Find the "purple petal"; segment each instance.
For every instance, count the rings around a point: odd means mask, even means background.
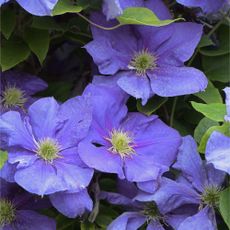
[[[146,220],[145,216],[142,215],[138,213],[134,212],[125,212],[113,221],[107,228],[107,230],[136,230],[142,225],[143,225]]]
[[[161,177],[164,171],[162,171],[162,173],[159,173],[159,177],[155,180],[153,180],[142,182],[138,182],[137,185],[140,190],[150,193],[154,193],[159,186],[160,184],[161,180],[160,176]]]
[[[35,148],[35,143],[32,136],[31,129],[26,118],[23,120],[18,112],[11,111],[4,114],[0,117],[0,130],[1,136],[5,137],[8,143],[8,147],[15,146],[19,146],[29,150],[34,150]]]
[[[54,230],[56,229],[56,225],[55,220],[52,219],[46,216],[40,214],[33,211],[25,210],[21,210],[17,211],[17,218],[14,224],[14,227],[10,229],[27,230],[32,230],[30,229],[37,230]]]
[[[3,85],[5,82],[5,86],[9,85],[11,86],[15,86],[21,89],[25,92],[26,95],[32,95],[47,88],[47,83],[45,82],[41,79],[35,76],[31,75],[30,74],[21,72],[13,71],[9,70],[11,71],[8,71],[1,73],[1,82]]]
[[[164,230],[164,228],[159,221],[151,221],[148,225],[146,229],[147,230]]]
[[[216,169],[218,169],[227,172],[229,175],[230,173],[230,137],[228,137],[221,133],[214,131],[211,135],[207,143],[206,148],[206,152],[205,156],[208,163],[212,163]]]
[[[200,191],[203,191],[203,188],[205,184],[206,175],[205,174],[205,169],[204,169],[202,161],[197,151],[197,146],[195,141],[194,140],[191,136],[187,136],[183,138],[183,142],[181,146],[180,147],[177,159],[177,162],[172,166],[175,168],[181,171],[183,176],[187,178],[193,185],[196,188]]]
[[[145,76],[137,76],[134,71],[126,71],[122,73],[122,77],[120,77],[117,82],[117,83],[121,89],[125,91],[128,94],[136,98],[137,99],[142,99],[142,103],[143,105],[146,104],[150,96],[152,96],[151,92],[150,83],[147,77]]]
[[[227,113],[226,117],[225,115],[225,120],[228,122],[230,122],[230,87],[226,87],[224,90],[226,97],[225,101]]]
[[[197,69],[190,67],[183,67],[163,66],[165,67],[161,67],[152,73],[147,73],[150,78],[152,91],[158,95],[164,97],[169,97],[183,95],[196,93],[202,91],[204,91],[207,86],[208,82],[207,79],[203,73]]]
[[[47,98],[43,98],[39,100],[34,103],[29,107],[28,112],[30,118],[30,122],[32,126],[35,136],[40,140],[49,137],[54,137],[57,130],[57,128],[60,123],[60,122],[57,117],[59,106],[55,99],[51,97]]]
[[[108,192],[101,192],[99,196],[100,198],[101,199],[106,200],[110,203],[112,204],[119,205],[132,206],[134,202],[133,201],[133,200],[125,196],[118,193]]]
[[[7,162],[9,161],[6,161],[4,165],[0,170],[0,177],[7,181],[7,182],[11,182],[11,183],[15,182],[14,177],[14,176],[16,169],[17,164],[11,164]]]
[[[199,7],[206,13],[213,13],[219,10],[223,5],[226,1],[224,0],[204,0],[200,1],[194,0],[177,0],[177,2],[183,5],[190,7]]]
[[[37,160],[34,164],[26,168],[20,169],[15,173],[15,181],[26,190],[33,193],[40,195],[51,194],[60,191],[77,189],[81,189],[86,187],[89,183],[92,177],[92,170],[88,169],[84,169],[77,166],[78,165],[67,164],[60,162],[56,161],[54,166],[41,160]]]
[[[33,152],[25,150],[18,148],[13,148],[15,149],[10,149],[8,155],[8,162],[12,164],[17,163],[17,169],[22,167],[26,167],[29,166],[35,162],[38,158],[37,154],[36,154]]]
[[[119,179],[124,179],[124,176],[122,168],[123,164],[122,160],[119,155],[115,154],[112,153],[108,151],[103,147],[97,147],[90,143],[82,142],[81,141],[78,148],[79,154],[84,163],[88,166],[103,172],[110,173],[115,173],[121,178]]]
[[[67,148],[72,147],[77,145],[79,141],[83,139],[87,134],[92,120],[92,109],[90,103],[89,98],[85,97],[81,96],[83,97],[77,97],[70,99],[61,105],[60,108],[58,115],[61,121],[62,120],[66,119],[67,120],[61,130],[57,133],[56,137],[62,148]]]
[[[161,176],[162,175],[162,171],[167,171],[167,168],[161,169],[161,167],[156,165],[154,162],[150,161],[148,157],[139,155],[138,154],[136,155],[130,156],[129,158],[125,159],[125,163],[124,167],[125,175],[127,180],[133,182],[142,182],[151,180],[155,180]]]
[[[93,207],[93,203],[90,197],[87,192],[87,190],[83,190],[79,192],[70,193],[72,192],[61,192],[53,194],[49,196],[52,203],[55,208],[60,212],[66,216],[70,218],[75,218],[75,217],[83,215],[86,211],[91,211]]]
[[[58,1],[59,0],[33,0],[28,2],[27,0],[17,0],[17,1],[25,10],[34,15],[41,16],[51,15],[52,10]]]
[[[199,201],[200,197],[199,194],[194,190],[187,186],[181,183],[176,182],[166,178],[162,178],[162,182],[160,188],[152,195],[150,195],[150,198],[156,202],[160,211],[162,214],[167,213],[179,207],[184,204],[199,204],[200,200]],[[146,199],[147,195],[145,198]]]
[[[168,26],[168,28],[166,27],[162,27],[158,29],[161,30],[169,30],[169,32],[171,28],[172,33],[170,39],[169,39],[161,45],[157,51],[157,53],[160,57],[159,56],[160,65],[171,64],[173,59],[174,60],[178,60],[182,63],[186,61],[191,57],[201,38],[203,32],[202,25],[200,24],[186,22],[184,23],[174,23]]]
[[[119,0],[104,0],[103,7],[103,12],[106,16],[107,20],[113,19],[122,14],[123,11],[122,11]]]
[[[178,230],[186,230],[190,229],[203,230],[205,229],[210,230],[216,230],[216,224],[214,210],[206,206],[205,208],[200,211],[195,215],[187,218],[180,224]]]
[[[177,154],[178,149],[181,143],[181,138],[178,132],[170,127],[164,124],[160,119],[156,119],[156,116],[146,117],[142,119],[142,125],[140,121],[137,125],[140,124],[139,126],[133,126],[132,129],[130,124],[130,133],[137,128],[138,132],[135,133],[134,138],[134,142],[136,146],[134,148],[138,155],[140,155],[144,157],[155,165],[164,166],[168,167],[175,161]],[[131,124],[132,120],[136,118],[141,118],[141,116],[136,113],[129,117],[130,119],[129,123]]]

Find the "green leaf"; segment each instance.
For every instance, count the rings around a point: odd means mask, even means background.
[[[137,110],[140,112],[145,114],[146,115],[150,115],[163,105],[168,99],[167,98],[157,97],[159,96],[155,96],[151,98],[150,98],[147,103],[147,104],[143,106],[141,103],[141,100],[138,100],[137,103]]]
[[[0,22],[1,27],[1,31],[5,38],[8,39],[9,39],[9,38],[14,30],[16,23],[16,15],[14,11],[8,8],[1,11],[1,24]]]
[[[38,29],[47,30],[52,30],[61,31],[65,30],[53,19],[55,18],[49,17],[35,17],[34,15],[31,27]]]
[[[212,120],[222,122],[220,121],[224,121],[224,117],[226,114],[226,105],[224,104],[218,103],[204,104],[195,102],[191,102],[192,105],[195,110],[201,113],[206,117]]]
[[[83,7],[75,4],[73,1],[69,0],[59,0],[57,4],[55,6],[52,12],[52,14],[53,16],[60,15],[67,13],[77,13],[81,11],[82,11]]]
[[[3,167],[8,158],[8,153],[5,151],[0,150],[0,169]]]
[[[215,57],[205,56],[202,57],[202,62],[205,74],[206,74],[209,79],[210,80],[214,81],[218,81],[226,83],[229,82],[230,70],[230,64],[229,66],[230,60],[230,55],[228,54],[224,55]]]
[[[1,65],[2,71],[5,71],[15,66],[21,62],[27,59],[30,54],[30,51],[28,47],[24,42],[19,39],[15,40],[11,40],[11,39],[2,42],[1,53]]]
[[[221,126],[213,126],[208,129],[205,133],[201,139],[200,143],[199,148],[198,147],[199,152],[204,153],[205,151],[207,142],[209,138],[212,133],[212,132],[217,131],[218,131],[226,135],[229,135],[229,131],[230,125],[229,123],[225,123]]]
[[[213,126],[218,126],[219,124],[218,122],[211,120],[208,118],[204,117],[199,123],[195,129],[194,133],[194,137],[195,139],[198,143],[200,142],[202,137],[209,128]]]
[[[157,26],[161,26],[168,25],[176,21],[181,20],[181,18],[172,20],[160,20],[150,9],[142,7],[133,7],[129,8],[126,8],[121,16],[117,17],[117,19],[122,25],[131,24],[142,25]]]
[[[214,87],[214,85],[209,81],[208,85],[204,92],[202,92],[194,94],[196,96],[203,100],[204,102],[209,103],[222,103],[223,101],[218,89]]]
[[[229,30],[229,26],[223,25],[218,29],[217,34],[217,39],[219,40],[217,45],[215,46],[211,46],[200,49],[200,53],[206,56],[218,56],[222,55],[227,54],[230,52],[230,45],[229,41],[230,37]]]
[[[229,228],[230,230],[230,187],[227,188],[220,193],[220,201],[219,206],[220,212],[225,222]]]
[[[92,223],[86,222],[82,222],[80,226],[81,230],[95,230],[95,225]]]
[[[26,31],[25,29],[24,38],[31,50],[38,58],[40,63],[42,64],[44,60],[45,59],[49,48],[49,44],[50,40],[49,33],[47,30],[44,30],[32,28],[27,28]]]
[[[206,35],[202,36],[202,37],[199,43],[198,48],[206,47],[214,44],[210,38]]]

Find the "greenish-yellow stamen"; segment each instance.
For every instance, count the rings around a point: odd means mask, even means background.
[[[46,161],[51,162],[55,159],[59,157],[59,154],[60,148],[56,140],[54,140],[50,138],[45,138],[47,139],[42,140],[38,143],[37,154]]]
[[[119,154],[122,158],[124,158],[131,155],[135,153],[135,151],[133,148],[133,141],[128,132],[126,132],[119,130],[113,130],[110,135],[110,138],[106,138],[111,144],[112,145],[109,149],[109,151]]]
[[[220,188],[217,186],[209,186],[205,188],[203,194],[201,196],[202,206],[203,204],[214,207],[218,207],[219,203],[221,188]]]
[[[23,90],[19,89],[14,86],[12,87],[8,87],[4,90],[2,94],[3,98],[2,101],[5,107],[8,108],[15,106],[23,107],[23,106],[27,99],[26,98]]]
[[[132,69],[134,69],[138,75],[145,75],[147,70],[152,70],[156,68],[156,57],[148,51],[146,50],[142,50],[142,51],[135,53],[134,57],[132,59],[129,64],[129,68]]]
[[[16,210],[13,204],[8,200],[4,199],[0,199],[0,226],[3,227],[6,225],[10,224],[15,220],[16,214],[15,215]]]
[[[163,217],[161,217],[161,215],[157,207],[157,205],[153,202],[149,203],[145,206],[145,207],[142,213],[147,217],[147,221],[158,220],[163,219]]]

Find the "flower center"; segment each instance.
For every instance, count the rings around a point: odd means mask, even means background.
[[[21,90],[15,87],[8,87],[4,90],[3,95],[3,97],[2,102],[3,102],[5,107],[8,108],[13,106],[17,106],[22,107],[26,101],[27,99],[25,97],[24,91]]]
[[[113,130],[110,135],[110,138],[105,138],[113,145],[108,150],[118,154],[123,158],[131,155],[135,153],[135,151],[133,148],[132,142],[133,142],[131,137],[130,136],[127,132],[124,132],[120,130]]]
[[[136,70],[136,73],[139,75],[145,75],[147,70],[153,70],[156,66],[156,57],[146,50],[144,48],[144,50],[137,52],[132,59],[129,64],[129,68],[132,69]]]
[[[148,217],[147,218],[148,221],[155,220],[155,221],[158,220],[162,219],[162,218],[158,209],[155,203],[151,202],[152,203],[148,203],[145,207],[143,211],[143,214]]]
[[[52,162],[52,161],[58,157],[59,157],[59,154],[60,148],[57,142],[54,140],[50,138],[46,138],[46,139],[40,141],[38,144],[37,154],[46,161]]]
[[[12,202],[9,201],[5,199],[0,199],[0,226],[4,227],[6,225],[10,224],[14,221],[16,216],[15,213],[16,210],[12,203]]]
[[[210,206],[214,207],[218,207],[219,203],[221,188],[220,188],[217,186],[208,186],[210,187],[206,187],[202,195],[201,196],[202,203],[207,205]]]

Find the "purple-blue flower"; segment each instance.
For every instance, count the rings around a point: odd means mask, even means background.
[[[114,205],[121,205],[126,210],[123,214],[119,216],[108,226],[107,230],[123,230],[130,229],[134,230],[139,229],[142,225],[146,224],[148,230],[162,230],[167,226],[166,230],[170,226],[176,229],[184,219],[194,213],[194,209],[189,206],[185,206],[178,208],[174,210],[169,208],[165,211],[160,212],[151,194],[145,192],[145,200],[139,199],[138,195],[138,190],[134,183],[129,183],[126,181],[118,181],[118,193],[106,192],[102,191],[100,195],[100,199],[106,199],[110,203]]]
[[[127,93],[133,97],[142,99],[142,104],[145,104],[149,98],[155,94],[164,97],[169,97],[190,94],[202,91],[207,87],[207,80],[204,74],[199,70],[192,67],[185,67],[184,64],[192,55],[202,35],[202,26],[198,24],[189,22],[187,23],[175,23],[168,26],[161,27],[139,26],[124,26],[115,30],[109,31],[103,31],[92,26],[92,31],[94,40],[87,44],[85,47],[97,65],[100,73],[107,76],[96,76],[94,80],[94,84],[101,84],[97,82],[105,82],[109,85],[113,84],[118,86]],[[117,23],[115,21],[107,22],[103,16],[98,14],[94,14],[91,19],[101,25],[111,26]],[[166,19],[170,17],[163,12],[161,18]]]
[[[0,119],[0,131],[2,136],[6,139],[8,146],[8,163],[16,167],[14,175],[14,180],[27,191],[40,195],[51,194],[62,191],[73,190],[76,192],[86,188],[92,178],[93,170],[86,167],[79,157],[77,147],[80,140],[86,136],[91,122],[91,109],[89,105],[89,99],[85,97],[77,97],[71,99],[60,105],[52,98],[47,98],[39,99],[28,108],[28,116],[22,117],[18,112],[12,111],[3,114]]]
[[[51,15],[51,13],[55,5],[57,4],[58,0],[29,0],[31,1],[23,0],[16,0],[18,4],[22,7],[28,12],[34,15],[41,16]],[[0,6],[3,4],[8,2],[10,0],[0,0]]]
[[[224,4],[228,2],[228,0],[177,0],[177,2],[188,7],[199,7],[206,13],[212,13],[217,12],[220,8],[224,6]]]
[[[1,191],[0,189],[0,228],[3,230],[10,230],[14,229],[21,230],[32,230],[30,229],[39,230],[56,230],[56,224],[54,220],[46,216],[42,215],[35,211],[40,206],[38,197],[36,198],[31,194],[27,193],[20,188],[16,184],[8,183],[0,178]]]
[[[40,91],[44,90],[47,86],[47,84],[41,79],[35,76],[25,73],[18,72],[14,71],[9,71],[1,73],[0,72],[1,90],[0,98],[1,104],[1,113],[11,110],[15,110],[21,112],[19,113],[24,113],[29,106],[30,105],[35,101],[35,99],[31,97],[31,96]]]
[[[220,193],[225,176],[223,172],[215,169],[212,165],[202,161],[197,151],[197,147],[195,142],[191,136],[183,137],[183,142],[179,150],[177,160],[173,167],[181,172],[180,176],[174,181],[170,179],[164,178],[158,190],[152,195],[152,199],[157,203],[160,212],[165,212],[176,209],[184,205],[195,205],[196,207],[194,215],[186,218],[177,229],[180,230],[185,230],[190,229],[191,226],[197,230],[207,229],[212,230],[216,230],[216,222],[214,208],[218,206]],[[144,193],[138,195],[138,200],[148,201],[149,197]]]
[[[181,139],[177,131],[167,126],[155,115],[148,117],[142,114],[134,112],[128,113],[125,103],[126,98],[121,94],[119,89],[114,89],[101,86],[96,86],[91,84],[85,90],[84,95],[91,95],[91,100],[93,108],[93,113],[92,124],[90,128],[89,133],[85,139],[78,146],[79,155],[83,162],[90,167],[105,173],[116,173],[121,180],[125,178],[129,181],[141,182],[146,181],[153,180],[157,182],[160,176],[169,169],[170,165],[174,162]]]

